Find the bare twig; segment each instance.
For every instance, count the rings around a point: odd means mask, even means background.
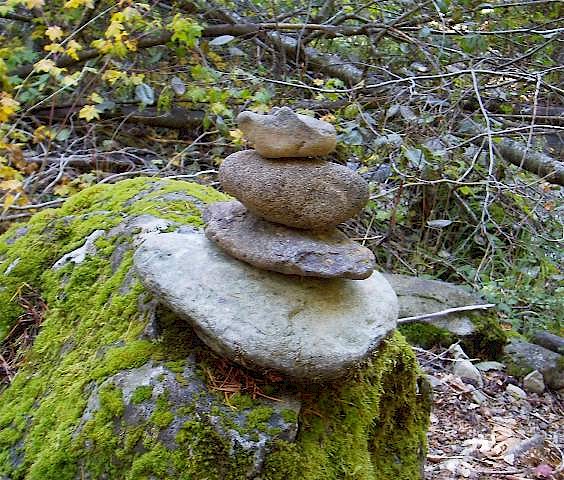
[[[402,324],[418,322],[423,321],[429,321],[437,317],[459,312],[468,311],[483,310],[493,308],[497,305],[494,304],[482,304],[478,305],[472,305],[459,307],[455,307],[443,310],[436,312],[408,317],[398,319],[398,324]]]

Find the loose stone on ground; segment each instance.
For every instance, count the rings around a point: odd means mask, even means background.
[[[545,384],[556,391],[564,388],[564,370],[562,367],[564,364],[564,357],[559,354],[538,345],[532,344],[524,341],[512,340],[504,349],[509,373],[522,377],[534,370],[537,370],[543,374]]]
[[[523,378],[523,384],[525,391],[539,394],[543,393],[545,389],[545,385],[542,373],[537,370],[534,370]]]

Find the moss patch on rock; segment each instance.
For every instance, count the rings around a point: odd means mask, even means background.
[[[410,323],[402,325],[397,328],[405,337],[410,344],[419,346],[426,349],[436,346],[449,346],[456,341],[456,337],[451,333],[445,329],[436,326],[431,324],[423,323]]]
[[[503,351],[503,346],[507,343],[508,337],[507,333],[502,329],[495,313],[489,313],[475,312],[468,315],[475,327],[475,331],[473,334],[460,338],[462,346],[465,352],[474,357],[494,359],[499,359]],[[445,347],[450,345],[456,341],[458,337],[447,330],[428,323],[419,322],[400,325],[398,329],[405,337],[410,344],[417,345],[427,349],[437,345]]]
[[[294,480],[334,479],[367,480],[396,479],[421,479],[422,460],[425,455],[425,436],[430,408],[430,386],[419,377],[414,353],[400,334],[396,333],[384,344],[363,369],[345,382],[330,387],[322,386],[308,390],[305,394],[309,399],[304,406],[300,420],[301,430],[296,443],[284,445],[268,458],[265,478],[275,480],[290,479]]]
[[[496,313],[482,313],[474,312],[470,317],[477,330],[476,334],[469,340],[473,348],[470,352],[473,355],[479,355],[482,357],[496,359],[502,355],[504,346],[508,340],[508,335],[501,327]]]
[[[269,396],[278,397],[289,392],[296,397],[301,396],[303,404],[299,417],[292,409],[278,413],[266,403],[240,395],[240,405],[225,405],[224,396],[200,389],[184,403],[171,400],[172,394],[141,382],[129,393],[118,380],[123,372],[134,373],[150,366],[162,369],[151,385],[164,385],[168,380],[186,389],[203,379],[214,355],[199,343],[192,330],[169,313],[155,317],[148,306],[151,300],[132,272],[132,250],[138,234],[148,228],[167,229],[201,227],[201,205],[227,198],[213,189],[191,183],[142,178],[89,188],[68,200],[60,209],[37,213],[24,228],[16,225],[0,238],[0,341],[22,313],[16,294],[26,284],[41,294],[48,307],[40,332],[25,357],[25,362],[9,386],[0,391],[0,479],[61,480],[80,478],[239,479],[258,477],[266,479],[342,479],[375,480],[419,478],[430,406],[428,393],[421,381],[413,352],[401,335],[395,333],[355,375],[336,384],[298,388],[280,381],[264,388]],[[70,262],[58,269],[51,268],[62,256],[82,246],[86,238],[98,229],[106,233],[95,241],[96,252],[77,263]],[[272,440],[264,459],[257,459],[253,449],[239,448],[233,439],[243,436],[252,443],[254,438]],[[297,437],[288,440],[280,435],[280,425],[298,420],[300,427]],[[165,438],[165,433],[175,431],[174,438]]]

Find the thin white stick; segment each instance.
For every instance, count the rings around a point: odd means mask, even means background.
[[[495,304],[482,304],[478,305],[471,305],[451,308],[428,314],[417,315],[417,316],[406,317],[398,319],[397,323],[401,324],[404,323],[410,323],[420,321],[424,321],[428,320],[451,313],[459,312],[463,311],[482,310],[492,308],[496,306]]]

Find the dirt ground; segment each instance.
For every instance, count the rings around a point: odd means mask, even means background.
[[[518,380],[499,370],[482,371],[484,386],[480,388],[464,382],[451,372],[452,361],[444,350],[428,351],[417,349],[419,361],[424,371],[429,375],[434,392],[434,406],[428,438],[429,448],[425,473],[428,480],[487,479],[511,480],[564,479],[564,403],[562,397],[554,392],[546,391],[542,394],[528,393],[524,399],[506,391],[508,384],[523,387]]]

